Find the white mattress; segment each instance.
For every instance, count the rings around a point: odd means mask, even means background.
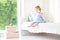
[[[33,22],[24,22],[21,26],[22,31],[23,30],[26,30],[33,33],[39,33],[43,32],[50,33],[60,34],[59,27],[60,29],[60,23],[41,23],[36,27],[27,27]]]

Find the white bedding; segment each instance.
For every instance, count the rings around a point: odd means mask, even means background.
[[[39,33],[43,32],[50,33],[60,34],[60,28],[59,30],[60,26],[60,23],[41,23],[36,27],[27,27],[32,23],[30,22],[24,22],[21,26],[22,31],[23,30],[26,30],[33,33]]]

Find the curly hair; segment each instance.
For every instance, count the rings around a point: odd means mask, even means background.
[[[41,12],[41,10],[40,6],[36,6],[35,8],[39,9]]]

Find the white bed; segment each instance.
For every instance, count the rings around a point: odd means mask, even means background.
[[[39,33],[44,32],[49,33],[60,34],[60,23],[40,23],[38,27],[33,27],[35,28],[31,27],[27,27],[32,23],[30,22],[23,22],[21,26],[21,30],[26,30],[33,33]]]

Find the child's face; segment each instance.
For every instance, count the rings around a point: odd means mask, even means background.
[[[39,13],[40,12],[39,8],[35,8],[35,11]]]

